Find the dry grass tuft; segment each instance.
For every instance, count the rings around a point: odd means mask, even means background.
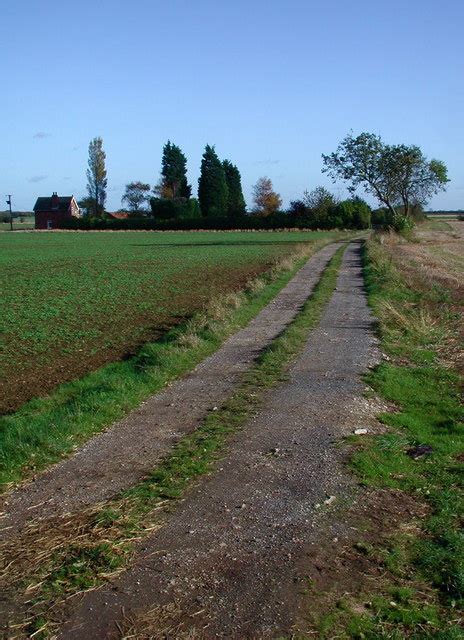
[[[255,278],[249,282],[247,286],[247,290],[252,294],[255,294],[260,292],[266,285],[266,284],[262,278]]]
[[[434,330],[438,323],[432,316],[428,310],[421,307],[415,317],[414,323],[412,325],[410,315],[404,310],[404,306],[393,303],[387,300],[382,300],[379,304],[379,314],[390,324],[400,328],[404,332],[414,333],[423,339],[432,337]]]
[[[209,320],[224,321],[228,314],[228,310],[223,298],[221,297],[217,297],[210,300],[206,305],[205,312]]]
[[[181,348],[190,349],[192,348],[195,349],[199,347],[202,341],[201,337],[199,336],[197,332],[193,331],[187,331],[179,335],[177,339],[177,343]]]
[[[122,640],[163,640],[167,638],[175,638],[181,640],[196,640],[203,637],[202,632],[193,625],[199,612],[195,612],[190,616],[192,624],[191,626],[187,620],[185,624],[173,623],[174,620],[179,620],[181,614],[185,614],[175,601],[167,605],[155,607],[146,611],[137,612],[130,617],[126,618],[121,627]]]
[[[113,504],[117,509],[117,517],[112,521],[102,517],[104,504],[96,505],[77,513],[45,520],[34,521],[27,525],[18,536],[0,545],[0,555],[5,561],[0,570],[0,589],[4,595],[5,607],[2,613],[6,613],[9,608],[12,620],[23,607],[27,609],[27,617],[14,626],[16,638],[35,637],[30,631],[32,625],[46,613],[47,628],[52,628],[67,600],[72,596],[94,590],[103,581],[111,580],[123,571],[125,561],[131,552],[132,545],[144,536],[160,528],[162,523],[159,511],[163,510],[166,501],[161,501],[136,526],[131,518],[132,503],[125,498]],[[91,568],[90,573],[82,579],[72,580],[81,563],[88,563]]]

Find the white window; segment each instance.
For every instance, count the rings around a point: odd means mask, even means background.
[[[52,229],[53,227],[53,222],[50,220],[48,220],[47,223],[47,229]]]

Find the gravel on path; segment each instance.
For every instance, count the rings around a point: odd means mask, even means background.
[[[303,352],[291,368],[288,381],[265,393],[263,405],[256,417],[231,439],[224,459],[218,463],[213,473],[199,482],[176,507],[163,528],[142,543],[134,562],[129,569],[107,585],[83,596],[58,637],[66,640],[119,638],[129,618],[136,624],[133,638],[273,638],[290,633],[297,619],[302,596],[304,557],[311,557],[314,541],[324,533],[319,524],[321,516],[351,494],[354,483],[341,461],[343,455],[337,442],[356,428],[368,426],[373,417],[365,411],[364,385],[360,376],[378,360],[377,342],[372,330],[373,321],[364,293],[359,243],[351,243],[345,253],[335,292],[318,327],[312,331]]]
[[[210,410],[223,404],[233,391],[243,374],[258,356],[288,325],[302,308],[340,244],[335,243],[325,247],[312,256],[273,300],[244,328],[229,338],[217,352],[206,359],[191,372],[145,402],[124,419],[90,440],[72,456],[40,474],[36,478],[3,497],[0,539],[9,538],[31,521],[74,512],[109,499],[142,479],[181,436],[196,429]]]

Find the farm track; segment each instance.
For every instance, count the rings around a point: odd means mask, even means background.
[[[370,312],[365,297],[358,244],[352,243],[345,253],[336,289],[319,325],[311,334],[303,352],[291,368],[288,381],[266,393],[261,411],[230,441],[227,456],[217,464],[214,472],[198,484],[177,507],[161,530],[143,541],[132,567],[103,588],[85,595],[58,637],[65,639],[121,638],[129,627],[132,638],[274,638],[294,632],[307,604],[302,593],[308,563],[323,532],[320,522],[327,498],[334,495],[336,505],[352,494],[353,482],[343,467],[343,455],[336,442],[373,418],[364,406],[361,374],[378,359]]]
[[[228,339],[218,351],[198,366],[194,371],[154,396],[107,431],[93,438],[70,458],[39,475],[31,482],[4,496],[1,539],[12,535],[32,520],[54,517],[70,512],[75,512],[108,499],[142,479],[181,436],[194,430],[214,407],[222,405],[234,390],[242,375],[251,365],[258,355],[281,333],[297,314],[315,287],[328,263],[340,245],[334,243],[316,253],[267,307],[262,310],[247,326]]]

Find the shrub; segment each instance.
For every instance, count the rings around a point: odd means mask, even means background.
[[[334,217],[338,223],[333,226],[343,226],[347,228],[364,229],[370,227],[371,223],[371,210],[368,204],[360,198],[357,197],[340,202],[336,207],[334,213]]]
[[[179,220],[200,218],[201,214],[198,202],[196,199],[177,198],[172,199],[168,198],[152,198],[150,201],[152,215],[157,220]]]

